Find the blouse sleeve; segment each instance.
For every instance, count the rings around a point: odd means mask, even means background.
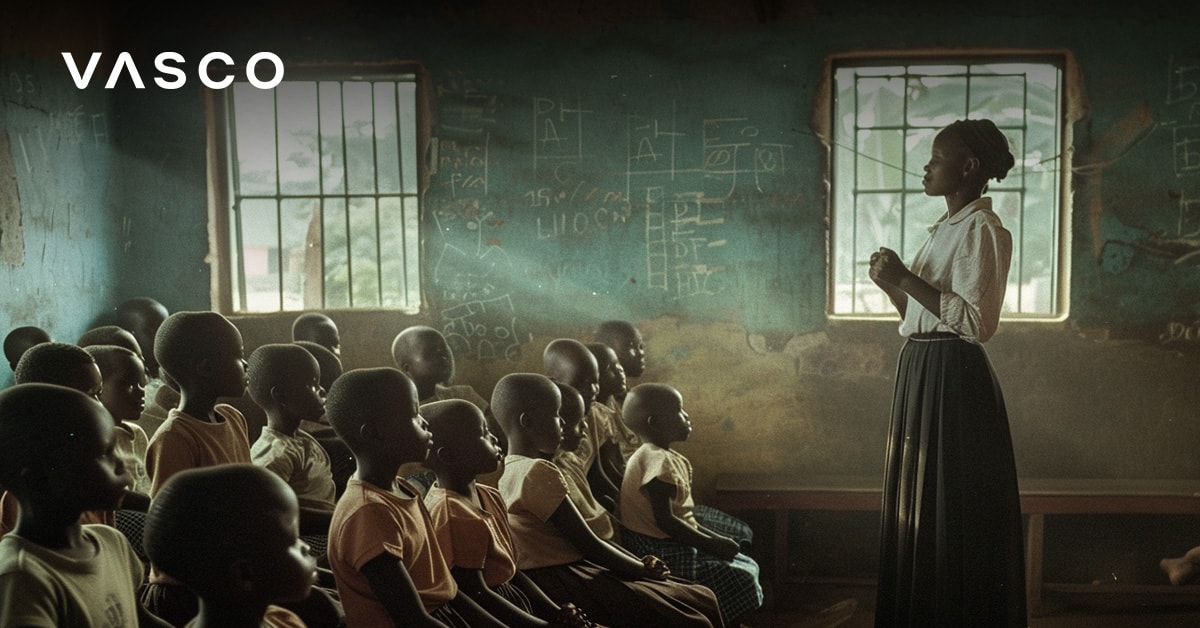
[[[940,303],[942,322],[961,336],[982,343],[987,341],[996,330],[1004,298],[1012,250],[1011,234],[988,212],[977,212],[959,244],[953,260],[951,289],[942,292]]]

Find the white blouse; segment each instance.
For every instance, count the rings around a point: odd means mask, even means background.
[[[986,342],[995,332],[1004,298],[1012,252],[1012,237],[992,210],[991,197],[982,197],[967,205],[948,219],[944,214],[930,229],[930,236],[918,251],[909,269],[941,292],[940,320],[909,295],[905,316],[899,327],[900,334],[906,337],[915,333],[939,331],[955,333],[967,340],[978,343]]]

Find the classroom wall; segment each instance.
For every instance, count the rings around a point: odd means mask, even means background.
[[[347,368],[388,364],[390,339],[410,323],[432,324],[448,332],[458,361],[457,379],[488,395],[497,378],[514,370],[540,370],[541,347],[558,336],[588,339],[595,322],[609,317],[633,320],[647,338],[649,368],[644,379],[670,382],[682,390],[696,430],[682,449],[693,459],[702,497],[717,473],[752,470],[800,473],[880,473],[899,337],[894,322],[832,321],[825,316],[826,153],[813,124],[826,55],[859,50],[1066,49],[1078,63],[1080,118],[1072,127],[1070,223],[1070,315],[1059,323],[1006,323],[987,346],[1008,401],[1019,471],[1023,476],[1199,478],[1200,259],[1196,257],[1200,199],[1200,59],[1194,45],[1194,20],[1163,2],[1115,8],[1071,2],[961,8],[949,3],[810,2],[506,3],[497,0],[354,10],[302,2],[281,10],[238,7],[175,22],[130,9],[113,22],[109,49],[180,50],[190,59],[219,48],[241,59],[265,49],[297,62],[420,60],[435,88],[436,170],[423,204],[426,309],[418,315],[337,311]],[[108,118],[108,143],[84,143],[33,179],[12,145],[26,238],[25,264],[0,263],[11,285],[1,322],[41,321],[70,337],[105,300],[146,293],[177,310],[210,307],[203,112],[198,90],[75,90],[46,44],[5,51],[4,118],[10,141],[50,121],[55,109],[79,104]],[[234,317],[251,348],[287,338],[291,315]],[[44,89],[39,106],[21,106],[6,77],[29,67]],[[53,275],[67,288],[45,288]]]

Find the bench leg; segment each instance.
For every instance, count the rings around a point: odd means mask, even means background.
[[[1029,514],[1029,522],[1026,543],[1026,555],[1025,568],[1027,605],[1030,616],[1037,616],[1041,612],[1043,580],[1044,534],[1044,514]]]

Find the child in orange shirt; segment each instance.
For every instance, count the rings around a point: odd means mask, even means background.
[[[556,604],[517,568],[513,543],[503,500],[496,488],[475,482],[478,475],[495,471],[504,455],[479,408],[464,400],[445,400],[423,405],[421,411],[428,421],[433,438],[433,449],[426,464],[437,473],[437,482],[427,494],[426,499],[439,540],[459,588],[490,612],[510,626],[546,626],[548,622],[559,625],[584,626],[592,625],[575,606]]]
[[[404,463],[425,461],[432,441],[418,409],[416,389],[411,380],[398,369],[385,367],[349,370],[334,382],[326,400],[327,417],[356,457],[357,468],[335,508],[329,534],[328,558],[349,626],[419,625],[424,626],[500,626],[504,625],[459,590],[445,560],[419,491],[396,475]]]

